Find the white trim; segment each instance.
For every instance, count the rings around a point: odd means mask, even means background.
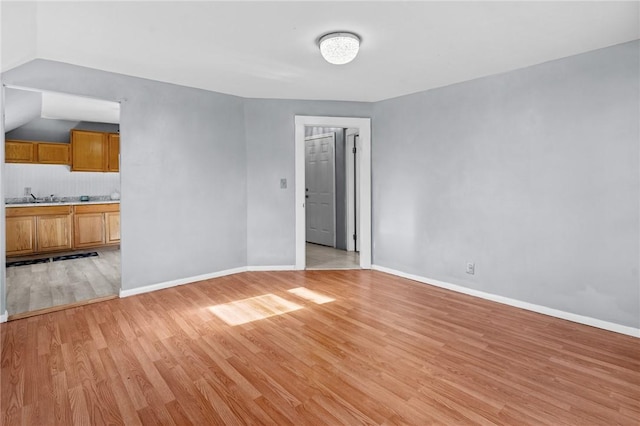
[[[6,311],[1,315],[0,316],[0,323],[4,323],[7,322],[8,318],[8,311],[4,310]]]
[[[246,267],[240,267],[238,268],[230,269],[207,274],[174,280],[126,290],[121,289],[118,296],[122,298],[154,291],[192,283],[199,281],[235,274],[248,271]]]
[[[296,269],[295,265],[266,265],[264,266],[249,266],[245,269],[248,271],[292,271]]]
[[[354,157],[355,155],[352,150],[356,143],[356,137],[357,133],[356,129],[350,129],[354,132],[345,136],[346,159],[345,164],[346,186],[346,218],[345,218],[347,226],[347,245],[346,249],[351,252],[355,251],[355,242],[352,237],[355,233],[354,210],[356,208],[354,186]],[[358,156],[355,160],[359,160]]]
[[[371,120],[367,118],[335,117],[301,116],[295,115],[295,142],[294,146],[295,156],[295,238],[296,270],[305,270],[305,170],[305,157],[304,152],[305,126],[351,128],[358,128],[360,137],[360,169],[358,175],[361,198],[360,197],[361,208],[359,214],[359,230],[358,234],[360,251],[360,268],[365,269],[370,269],[372,260],[371,253]]]
[[[576,314],[544,306],[505,297],[468,288],[462,286],[403,272],[389,268],[377,265],[372,265],[372,269],[438,287],[488,300],[558,318],[630,336],[640,338],[640,328],[635,328],[581,315]]]

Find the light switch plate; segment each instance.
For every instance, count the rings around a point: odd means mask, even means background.
[[[475,263],[469,262],[466,265],[466,273],[469,274],[473,275],[475,272]]]
[[[286,189],[287,187],[287,179],[285,178],[281,178],[280,181],[280,188],[282,189]]]

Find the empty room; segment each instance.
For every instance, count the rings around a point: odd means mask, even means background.
[[[0,2],[2,113],[0,253],[5,259],[0,274],[0,423],[4,425],[241,425],[473,424],[520,425],[638,425],[640,402],[640,2],[259,1],[4,1]]]

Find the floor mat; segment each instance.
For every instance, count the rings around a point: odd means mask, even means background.
[[[35,259],[18,261],[7,262],[5,267],[24,266],[50,262],[51,258],[43,258],[39,259]]]
[[[6,267],[10,267],[25,266],[44,263],[54,262],[73,259],[76,259],[99,256],[98,252],[88,252],[86,253],[79,253],[67,255],[35,259],[25,260],[6,262]]]
[[[94,257],[98,256],[98,252],[90,252],[86,253],[81,253],[62,256],[57,256],[52,258],[53,262],[65,260],[76,259],[90,257]]]

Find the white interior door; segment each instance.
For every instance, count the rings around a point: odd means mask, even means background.
[[[306,186],[305,190],[306,202],[306,241],[327,246],[335,247],[335,134],[314,136],[305,139],[305,178]]]

